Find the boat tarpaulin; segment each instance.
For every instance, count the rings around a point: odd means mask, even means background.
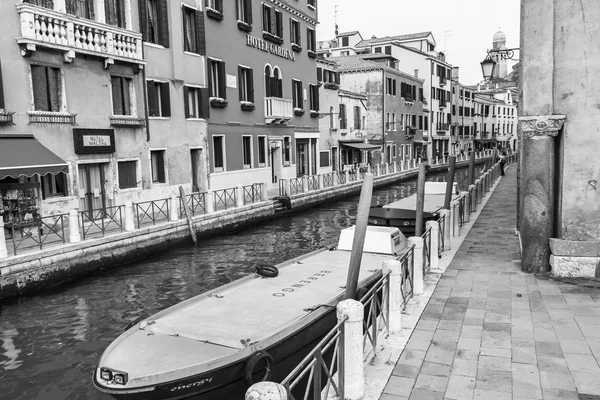
[[[55,174],[68,171],[68,164],[63,160],[35,139],[32,134],[9,134],[7,135],[0,135],[0,179],[7,177],[17,178],[21,176],[31,177],[35,174],[45,175],[49,173]]]
[[[382,146],[378,145],[363,143],[348,143],[340,142],[339,144],[343,146],[345,146],[356,149],[363,150],[371,150],[380,149],[381,147]]]

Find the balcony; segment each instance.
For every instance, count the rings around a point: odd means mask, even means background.
[[[439,85],[441,86],[445,86],[447,83],[447,78],[444,76],[440,76],[439,79]]]
[[[16,38],[23,56],[29,56],[39,46],[63,51],[65,62],[71,62],[78,53],[101,57],[105,59],[105,68],[109,68],[116,60],[137,64],[141,68],[145,63],[142,56],[142,35],[139,33],[81,18],[25,3],[16,5],[21,21],[21,37]]]
[[[447,123],[437,123],[436,126],[436,130],[438,133],[445,134],[449,129],[449,124]]]
[[[439,108],[446,108],[447,106],[447,102],[444,100],[440,100],[439,103]]]
[[[285,99],[277,97],[265,97],[265,119],[267,124],[284,124],[288,122],[292,119],[294,114],[293,109],[293,99]]]

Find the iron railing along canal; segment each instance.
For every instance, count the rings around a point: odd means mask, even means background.
[[[10,228],[12,242],[14,255],[18,255],[18,251],[21,246],[29,247],[34,246],[42,250],[45,244],[66,243],[65,230],[65,222],[68,221],[69,214],[61,214],[53,216],[39,217],[34,219],[8,223],[4,226]]]
[[[123,231],[124,227],[124,211],[123,213],[124,206],[115,206],[98,209],[94,209],[89,211],[79,211],[81,222],[82,237],[84,241],[88,236],[97,235],[105,236],[108,231]]]
[[[135,214],[138,228],[142,226],[145,223],[151,223],[155,226],[158,221],[169,219],[169,207],[170,199],[159,199],[161,200],[156,200],[134,203]]]

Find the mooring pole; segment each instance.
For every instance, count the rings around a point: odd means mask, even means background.
[[[453,193],[452,192],[454,180],[455,173],[456,159],[456,155],[450,155],[449,158],[449,166],[447,178],[447,183],[445,196],[444,209],[450,209],[450,205],[452,198]]]
[[[373,173],[365,173],[358,206],[356,223],[354,232],[353,243],[350,259],[344,300],[351,299],[355,300],[362,256],[368,221],[368,217],[371,204],[373,185]]]
[[[471,150],[469,162],[468,175],[467,182],[469,186],[474,184],[474,179],[475,159],[475,152]]]
[[[187,204],[186,200],[185,192],[182,186],[179,186],[179,190],[180,194],[182,200],[181,201],[182,208],[187,220],[188,224],[188,226],[194,245],[197,245],[197,238],[194,231],[192,222],[191,218],[188,213]]]
[[[420,163],[419,170],[417,186],[416,211],[415,226],[415,236],[420,237],[423,232],[423,214],[425,194],[425,184],[426,178],[425,163]]]

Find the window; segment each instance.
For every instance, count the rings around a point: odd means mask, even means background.
[[[202,118],[207,119],[209,116],[209,108],[208,89],[188,86],[184,86],[184,100],[185,118]]]
[[[395,144],[393,144],[392,149],[392,157],[394,157],[394,159],[397,155],[397,145]]]
[[[246,169],[252,168],[252,144],[251,146],[252,137],[250,136],[243,136],[242,138],[243,168]]]
[[[329,113],[329,118],[330,130],[332,130],[336,129],[334,115],[334,107],[332,106],[330,106]]]
[[[168,9],[168,0],[142,0],[140,3],[140,25],[144,41],[164,46],[164,47],[169,47]]]
[[[309,85],[310,105],[310,110],[313,111],[319,111],[319,91],[317,86],[310,84]]]
[[[0,109],[4,109],[5,107],[4,93],[3,86],[2,72],[1,65],[0,66]]]
[[[290,39],[292,44],[297,44],[295,45],[301,46],[301,36],[300,25],[299,21],[290,18]]]
[[[83,18],[90,19],[94,19],[94,6],[95,0],[67,0],[66,3],[66,10],[68,14],[74,15]]]
[[[290,148],[291,146],[290,137],[284,137],[284,146],[283,155],[284,153],[283,161],[284,165],[289,165],[290,163],[290,154],[291,150]]]
[[[392,113],[392,122],[391,120],[392,125],[392,129],[395,131],[397,130],[396,127],[396,113],[394,113],[396,112]]]
[[[278,67],[274,67],[272,70],[268,64],[265,68],[265,89],[266,97],[276,97],[283,98],[282,83],[282,78]]]
[[[340,129],[347,129],[347,122],[346,111],[346,107],[344,104],[340,104],[339,107],[339,125]]]
[[[293,107],[296,108],[302,109],[303,107],[303,103],[302,82],[297,80],[292,80],[293,100]]]
[[[107,24],[124,28],[126,28],[125,20],[125,0],[104,0],[105,10],[105,19]]]
[[[258,161],[259,167],[265,167],[266,165],[266,158],[267,150],[266,148],[267,144],[266,137],[264,136],[259,136],[258,139]]]
[[[342,47],[348,47],[349,45],[349,36],[348,38],[347,36],[342,38]]]
[[[392,78],[386,78],[386,94],[391,95],[392,93]]]
[[[225,151],[224,144],[224,136],[213,136],[213,153],[214,171],[219,172],[224,171],[224,155]]]
[[[419,124],[418,129],[421,130],[423,129],[423,117],[421,114],[419,117]]]
[[[170,103],[169,82],[158,82],[149,80],[147,83],[148,107],[148,115],[152,117],[171,117]]]
[[[361,120],[361,110],[359,106],[355,106],[354,109],[354,129],[359,129],[362,127],[360,126]]]
[[[213,59],[209,59],[208,62],[209,66],[208,75],[209,87],[209,91],[210,97],[226,99],[225,63],[222,61]]]
[[[204,21],[202,12],[188,7],[182,6],[183,17],[184,39],[184,51],[203,55],[206,53],[205,48],[205,42]]]
[[[63,197],[68,195],[68,190],[66,174],[62,172],[56,175],[48,174],[41,177],[41,187],[43,199],[55,197]]]
[[[238,66],[239,95],[239,100],[253,103],[254,101],[253,73],[253,70],[249,68],[241,66]]]
[[[375,47],[374,49],[374,53],[380,53],[382,52],[382,48],[380,47]]]
[[[132,79],[124,77],[111,76],[112,97],[113,109],[113,115],[131,115],[133,114],[130,100],[131,96],[132,84]]]
[[[252,0],[236,0],[237,12],[237,17],[238,21],[240,21],[250,25],[252,24]]]
[[[62,85],[62,74],[60,68],[47,67],[47,66],[32,65],[31,68],[34,103],[35,110],[40,111],[44,111],[59,112],[63,110]]]
[[[133,161],[118,161],[118,173],[119,189],[137,188],[137,161]],[[153,177],[156,176],[153,169]]]
[[[165,164],[164,160],[165,150],[155,150],[151,152],[151,163],[152,183],[166,183],[165,174]]]
[[[265,4],[263,4],[263,31],[268,33],[282,40],[276,42],[281,43],[283,42],[283,21],[282,12],[276,9]],[[265,39],[269,39],[269,37],[265,35]]]
[[[206,0],[205,2],[205,6],[212,9],[217,11],[221,13],[223,12],[223,0]]]
[[[307,29],[307,47],[309,51],[311,51],[315,52],[316,50],[316,37],[314,29],[308,28]]]
[[[387,45],[389,46],[385,46],[385,54],[390,55],[392,54],[392,49],[391,45]]]

